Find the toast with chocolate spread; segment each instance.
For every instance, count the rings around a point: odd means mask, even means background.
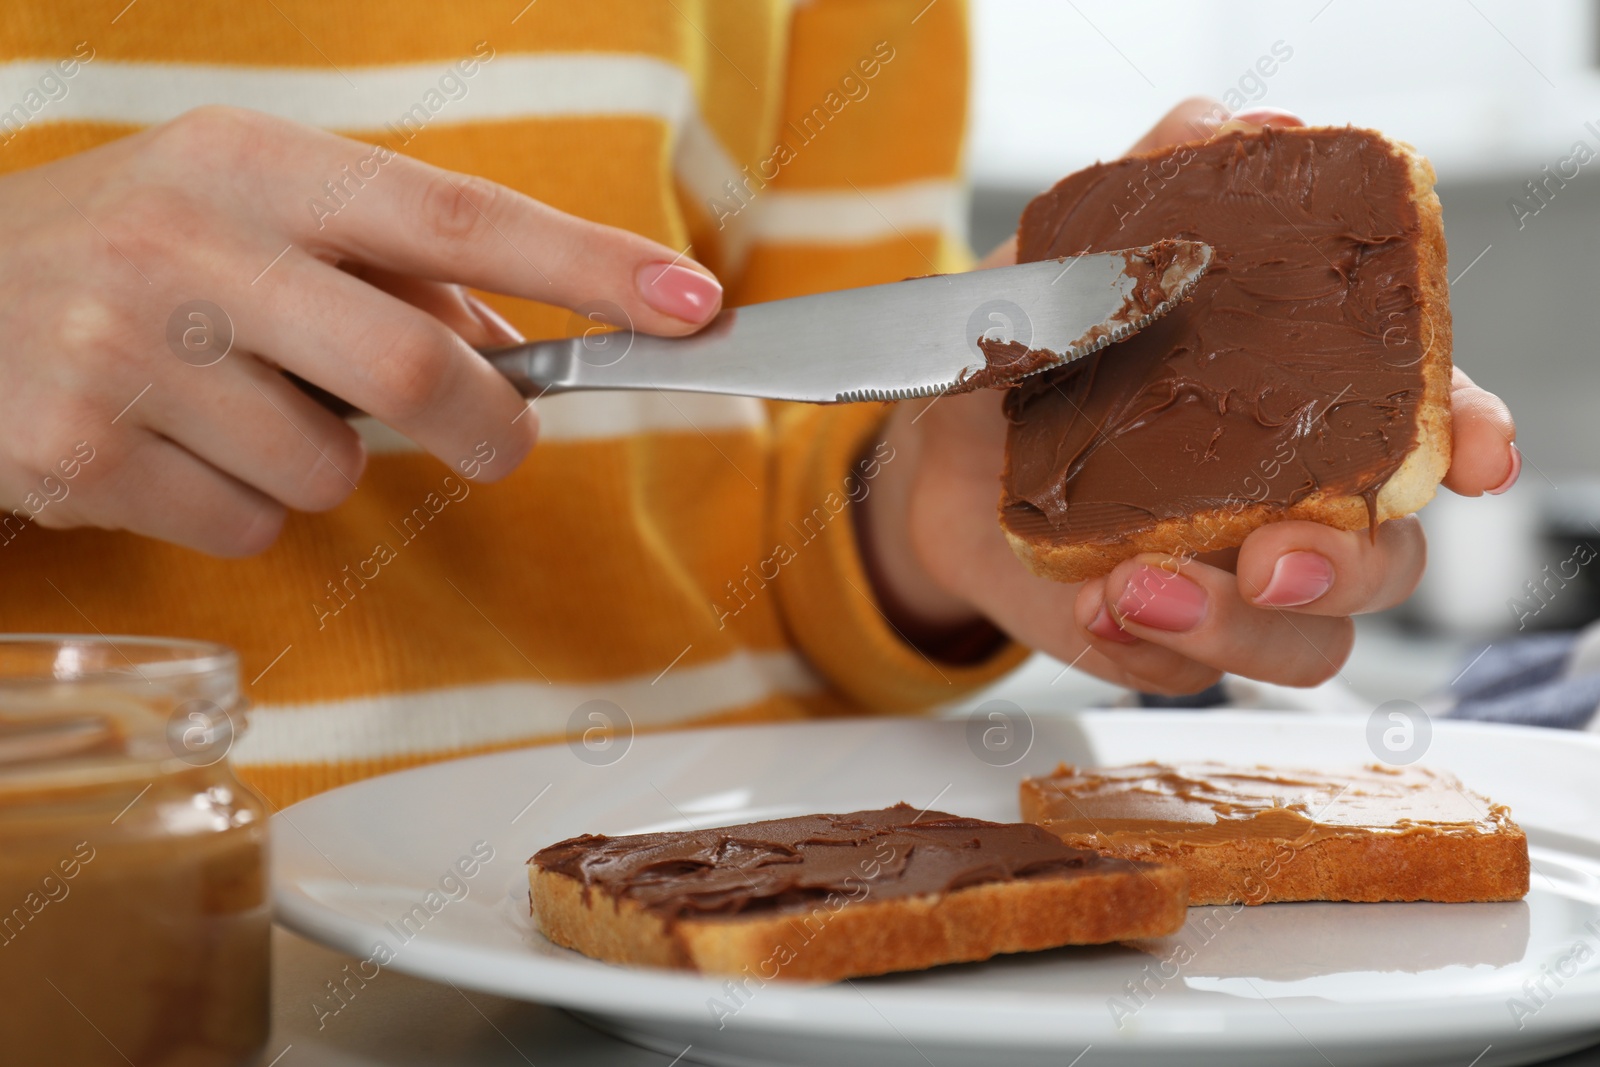
[[[1451,326],[1443,228],[1432,168],[1415,150],[1373,131],[1345,127],[1234,132],[1090,167],[1066,178],[1027,206],[1018,230],[1019,262],[1132,247],[1171,237],[1203,241],[1214,247],[1214,261],[1189,300],[1138,334],[1097,354],[1027,380],[1007,394],[1008,435],[999,520],[1016,554],[1037,574],[1065,582],[1100,576],[1136,553],[1157,552],[1187,557],[1239,545],[1250,531],[1270,522],[1300,518],[1354,531],[1418,510],[1431,498],[1450,461]]]
[[[1176,867],[1114,859],[1070,847],[1038,826],[971,819],[898,805],[892,808],[791,818],[703,830],[610,837],[589,834],[550,845],[529,860],[530,904],[540,929],[549,940],[598,959],[752,978],[827,981],[990,958],[996,954],[1161,936],[1176,932],[1185,920],[1186,876]]]

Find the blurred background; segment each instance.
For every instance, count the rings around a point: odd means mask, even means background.
[[[1420,516],[1431,538],[1428,577],[1414,599],[1399,610],[1361,620],[1362,635],[1340,682],[1369,702],[1420,696],[1447,686],[1483,646],[1522,633],[1576,627],[1600,616],[1600,558],[1584,564],[1600,545],[1600,365],[1594,338],[1600,317],[1600,4],[1592,0],[1226,0],[1198,0],[1182,5],[1141,0],[974,0],[974,92],[968,168],[974,191],[970,233],[975,249],[987,250],[1011,232],[1026,200],[1076,168],[1118,156],[1173,104],[1190,95],[1214,96],[1235,110],[1270,105],[1296,111],[1311,124],[1355,124],[1412,143],[1435,164],[1448,242],[1456,363],[1506,400],[1516,416],[1525,469],[1517,486],[1502,497],[1457,498],[1445,490]],[[1103,699],[1113,692],[1040,660],[1015,681],[1034,701]]]

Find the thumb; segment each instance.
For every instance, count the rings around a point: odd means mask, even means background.
[[[1017,237],[1014,233],[994,249],[978,263],[977,269],[986,269],[994,267],[1009,266],[1017,263]]]
[[[1207,139],[1216,133],[1218,128],[1230,118],[1230,112],[1224,105],[1212,98],[1199,96],[1185,99],[1165,114],[1147,133],[1130,147],[1129,155],[1152,151],[1174,144]]]
[[[1207,97],[1191,97],[1181,102],[1160,119],[1145,135],[1130,148],[1129,155],[1147,152],[1183,142],[1207,139],[1219,132],[1238,130],[1253,131],[1267,125],[1278,127],[1300,126],[1305,124],[1297,115],[1281,109],[1264,107],[1248,109],[1232,115],[1222,103]]]

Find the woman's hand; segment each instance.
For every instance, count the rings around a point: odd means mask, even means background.
[[[435,168],[382,149],[260,114],[209,106],[103,147],[0,178],[0,453],[0,517],[35,513],[28,500],[53,499],[35,514],[40,525],[122,528],[225,556],[258,553],[274,541],[288,509],[331,509],[353,491],[366,459],[358,434],[279,373],[287,370],[380,419],[465,475],[489,481],[509,473],[535,444],[538,417],[472,347],[515,342],[516,333],[463,285],[571,307],[599,301],[620,307],[637,330],[668,335],[689,333],[719,310],[721,289],[704,269],[649,239],[570,216],[488,181]],[[55,501],[51,490],[71,468],[70,492]],[[193,301],[208,301],[226,316],[202,309],[191,316]]]
[[[1381,523],[1375,543],[1365,531],[1343,531],[1307,521],[1285,521],[1258,529],[1234,552],[1188,560],[1150,554],[1125,561],[1104,577],[1074,585],[1033,577],[1015,557],[996,521],[997,473],[1002,469],[1006,430],[998,391],[980,392],[898,405],[885,434],[897,457],[863,504],[873,510],[862,525],[868,568],[918,633],[944,626],[954,629],[986,617],[1017,640],[1117,684],[1162,694],[1193,692],[1212,684],[1225,672],[1288,685],[1315,685],[1335,675],[1349,654],[1354,634],[1350,615],[1393,607],[1414,591],[1424,569],[1425,545],[1420,524],[1411,516]],[[1511,416],[1504,404],[1456,370],[1453,397],[1454,453],[1444,485],[1462,495],[1505,491],[1521,471]],[[1198,124],[1221,112],[1211,101],[1188,101],[1166,117],[1134,150],[1195,137]],[[1234,119],[1298,125],[1291,115],[1253,113]],[[991,256],[985,267],[1015,261],[1010,243]]]

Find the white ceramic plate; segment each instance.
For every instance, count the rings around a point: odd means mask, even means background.
[[[821,987],[749,982],[741,989],[687,974],[604,965],[545,942],[529,920],[524,861],[540,847],[582,832],[621,834],[907,802],[980,818],[1015,820],[1017,779],[1067,761],[1086,764],[1203,758],[1329,768],[1372,762],[1365,722],[1256,713],[1110,712],[1015,721],[1012,734],[984,736],[991,722],[881,720],[720,729],[647,735],[603,752],[559,745],[440,764],[357,783],[304,801],[274,818],[274,881],[279,920],[303,934],[372,962],[328,979],[352,992],[388,967],[469,988],[563,1006],[634,1042],[710,1064],[1035,1065],[1110,1063],[1339,1066],[1428,1063],[1460,1067],[1526,1063],[1600,1040],[1600,737],[1463,723],[1437,723],[1422,764],[1456,771],[1469,786],[1509,805],[1530,838],[1535,872],[1530,897],[1514,904],[1281,904],[1249,909],[1193,909],[1183,940],[1146,951],[1120,946],[1057,950]]]

